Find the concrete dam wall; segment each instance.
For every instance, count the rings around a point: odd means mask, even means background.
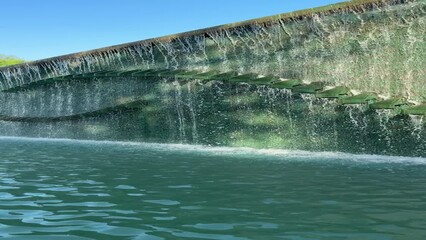
[[[425,112],[426,88],[426,1],[374,0],[338,4],[321,8],[280,15],[100,49],[22,64],[0,69],[0,134],[11,136],[54,137],[112,140],[181,143],[264,148],[277,148],[419,156],[426,156],[426,134],[423,117]]]

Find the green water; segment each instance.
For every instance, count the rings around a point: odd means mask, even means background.
[[[12,138],[0,138],[0,238],[23,239],[290,239],[426,239],[426,159],[345,154],[328,152],[323,153],[277,150],[261,150],[230,148],[210,148],[201,146],[54,140],[43,140]]]

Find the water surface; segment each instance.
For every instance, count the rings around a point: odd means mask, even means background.
[[[231,239],[426,239],[426,159],[345,154],[341,153],[319,153],[277,150],[261,150],[230,148],[212,148],[200,146],[58,140],[0,138],[0,237],[17,239]]]

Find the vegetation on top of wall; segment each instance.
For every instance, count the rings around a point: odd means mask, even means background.
[[[13,56],[8,56],[0,54],[0,67],[13,65],[22,63],[25,61],[21,59]]]

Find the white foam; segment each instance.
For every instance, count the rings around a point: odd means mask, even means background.
[[[8,140],[32,142],[53,142],[83,145],[103,146],[107,145],[118,146],[125,146],[151,150],[162,152],[175,152],[207,155],[220,156],[245,157],[255,158],[258,157],[272,157],[276,159],[307,160],[316,160],[351,161],[355,161],[361,163],[394,163],[417,164],[426,165],[426,158],[420,157],[392,156],[364,154],[355,154],[340,152],[317,152],[298,150],[274,149],[259,149],[244,147],[221,147],[200,145],[180,144],[147,143],[141,142],[109,141],[85,140],[80,140],[60,138],[39,138],[17,137],[4,137],[0,136],[0,140]]]

